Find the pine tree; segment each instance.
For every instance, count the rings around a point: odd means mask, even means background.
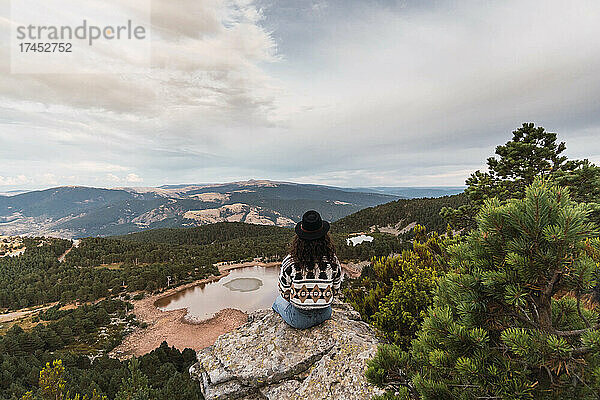
[[[43,399],[47,399],[58,400],[64,398],[65,387],[64,372],[65,370],[61,360],[55,360],[51,366],[48,362],[45,368],[40,371],[39,385]]]
[[[451,246],[448,250],[454,271],[440,280],[434,301],[408,353],[393,347],[383,347],[370,363],[368,376],[371,381],[398,393],[397,398],[450,399],[597,399],[600,392],[600,317],[596,310],[583,305],[598,277],[600,246],[595,226],[588,221],[589,207],[572,201],[567,190],[539,179],[526,189],[524,199],[501,204],[497,199],[486,201],[477,219],[478,228],[461,243]],[[386,398],[395,398],[389,393]]]
[[[52,364],[48,362],[44,368],[40,371],[39,378],[39,396],[32,391],[27,392],[26,394],[22,396],[22,400],[107,400],[107,398],[98,394],[94,391],[91,397],[75,394],[72,398],[66,387],[66,382],[64,378],[65,373],[65,369],[62,364],[62,360],[54,360]]]
[[[567,149],[564,142],[557,143],[557,133],[548,132],[542,127],[537,127],[532,123],[523,123],[521,127],[512,132],[512,139],[503,145],[497,146],[495,152],[498,157],[487,158],[487,172],[477,171],[466,180],[468,203],[456,209],[445,207],[440,214],[456,228],[473,228],[475,224],[475,216],[487,200],[495,197],[502,201],[514,198],[523,198],[526,187],[539,177],[551,178],[561,185],[572,189],[576,201],[596,203],[600,192],[600,168],[586,160],[568,160],[562,153]],[[594,217],[598,223],[600,220]]]
[[[573,200],[582,203],[587,203],[590,207],[592,211],[590,217],[593,222],[600,225],[600,167],[593,164],[587,160],[578,160],[568,161],[566,168],[557,171],[551,176],[558,185],[569,188]]]
[[[144,375],[140,369],[139,360],[135,357],[130,360],[128,367],[130,374],[129,378],[127,380],[123,379],[121,387],[114,400],[146,400],[150,399],[150,387],[148,382],[148,378]]]

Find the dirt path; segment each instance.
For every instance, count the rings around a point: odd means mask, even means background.
[[[72,241],[74,242],[73,243],[72,246],[63,253],[58,259],[59,262],[64,262],[67,255],[72,249],[78,247],[80,242],[79,238]]]
[[[58,303],[51,303],[50,305],[40,306],[33,309],[23,310],[19,310],[7,313],[0,314],[0,323],[4,323],[11,322],[15,320],[20,319],[29,315],[36,312],[45,310]]]

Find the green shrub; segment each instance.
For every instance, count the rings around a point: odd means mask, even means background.
[[[588,207],[571,201],[567,190],[537,179],[526,191],[523,200],[511,200],[502,206],[497,200],[487,201],[477,219],[478,228],[461,243],[451,246],[448,250],[453,271],[440,280],[433,303],[409,352],[401,352],[384,347],[370,364],[368,376],[373,383],[399,393],[405,398],[440,399],[597,399],[600,388],[600,318],[596,311],[582,307],[582,298],[590,293],[598,275],[599,268],[593,257],[597,256],[600,246],[595,228],[588,220]]]
[[[138,301],[143,299],[144,297],[144,293],[139,293],[135,295],[131,298],[134,300]]]
[[[345,297],[361,315],[364,320],[374,325],[383,339],[392,343],[407,347],[425,316],[425,312],[432,302],[435,285],[438,277],[446,267],[445,261],[444,246],[455,239],[440,237],[437,233],[426,234],[424,226],[415,226],[415,238],[411,250],[404,250],[401,255],[376,258],[364,269],[360,278],[348,285],[344,292]]]

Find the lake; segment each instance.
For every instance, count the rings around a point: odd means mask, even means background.
[[[159,299],[155,304],[161,311],[167,311],[187,308],[188,312],[186,318],[191,320],[198,321],[210,318],[217,312],[226,308],[233,308],[248,312],[270,307],[278,294],[278,283],[279,267],[262,267],[256,266],[231,270],[229,275],[217,281],[199,285],[186,289],[169,296]]]

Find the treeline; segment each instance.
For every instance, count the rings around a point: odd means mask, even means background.
[[[428,229],[441,232],[445,232],[447,223],[439,214],[443,207],[457,208],[468,201],[463,193],[458,195],[448,196],[437,198],[403,199],[373,207],[364,209],[337,221],[332,224],[332,231],[336,232],[345,233],[369,231],[370,227],[375,226],[379,227],[394,226],[400,222],[400,229],[414,222],[424,226]]]
[[[289,237],[293,234],[291,229],[282,227],[250,224],[235,222],[223,222],[190,228],[173,228],[153,229],[131,234],[112,237],[115,239],[132,240],[130,241],[143,242],[162,243],[174,245],[204,245],[219,242],[224,242],[236,239],[246,239],[254,237],[276,236]]]
[[[73,300],[92,301],[126,291],[146,290],[151,291],[167,286],[167,276],[171,276],[171,283],[184,282],[205,278],[218,272],[216,268],[187,258],[197,253],[165,246],[149,252],[143,262],[149,262],[150,257],[164,251],[163,256],[156,257],[160,262],[144,265],[136,265],[131,261],[117,268],[105,267],[100,268],[96,267],[104,262],[101,255],[111,254],[127,247],[127,243],[105,239],[83,239],[81,249],[74,249],[67,258],[67,262],[59,263],[57,258],[71,245],[70,241],[55,239],[26,239],[27,249],[22,256],[10,258],[0,258],[0,308],[16,309],[58,301],[68,302]],[[135,260],[148,249],[144,247],[137,249],[133,248],[119,257],[112,257],[117,261],[125,260]],[[73,253],[81,264],[72,262],[69,257]],[[128,259],[126,254],[134,254]]]
[[[6,334],[0,338],[0,398],[10,400],[20,399],[27,391],[39,392],[38,381],[42,367],[56,359],[60,359],[67,371],[65,391],[91,396],[94,392],[113,400],[129,374],[128,363],[108,357],[105,353],[92,361],[82,349],[84,345],[94,349],[108,351],[121,342],[121,334],[113,332],[107,336],[103,333],[112,326],[110,318],[118,318],[131,321],[133,317],[125,315],[125,303],[111,299],[92,306],[84,306],[66,313],[57,320],[46,324],[40,323],[27,333],[17,326],[10,328]],[[177,398],[184,399],[202,399],[198,384],[189,377],[188,369],[196,360],[195,352],[189,348],[181,352],[174,348],[169,348],[165,342],[159,348],[139,358],[140,371],[147,377],[152,394],[153,399],[169,400]]]
[[[83,267],[106,266],[111,264],[122,263],[133,265],[153,263],[185,264],[190,266],[210,268],[212,264],[222,261],[232,261],[252,259],[256,257],[280,257],[285,254],[290,236],[271,235],[258,238],[235,239],[226,242],[207,245],[169,245],[161,243],[143,242],[105,238],[87,238],[82,240],[80,246],[69,253],[67,260],[70,265]]]
[[[27,249],[21,256],[0,258],[0,308],[20,308],[32,305],[45,303],[58,300],[60,297],[58,293],[54,291],[53,286],[58,281],[53,276],[56,270],[60,269],[59,257],[71,246],[71,242],[67,240],[48,238],[30,238],[24,237],[23,242]]]
[[[240,260],[257,256],[281,258],[287,253],[290,242],[294,235],[293,230],[288,228],[240,223],[223,222],[199,227],[178,229],[157,229],[115,237],[113,239],[127,240],[142,243],[160,243],[174,245],[209,245],[202,248],[203,253],[212,257],[215,261],[232,260]],[[407,241],[411,236],[410,234],[397,236],[374,233],[374,242],[365,242],[357,246],[347,245],[347,234],[333,232],[332,237],[337,248],[338,257],[343,260],[368,260],[376,256],[381,256],[399,252],[408,246]],[[129,263],[140,252],[136,251],[125,257]],[[111,259],[121,259],[121,255]],[[239,250],[239,246],[243,246],[243,250]],[[149,255],[145,259],[155,256]],[[146,248],[151,250],[151,245]],[[153,262],[158,261],[153,257]]]

